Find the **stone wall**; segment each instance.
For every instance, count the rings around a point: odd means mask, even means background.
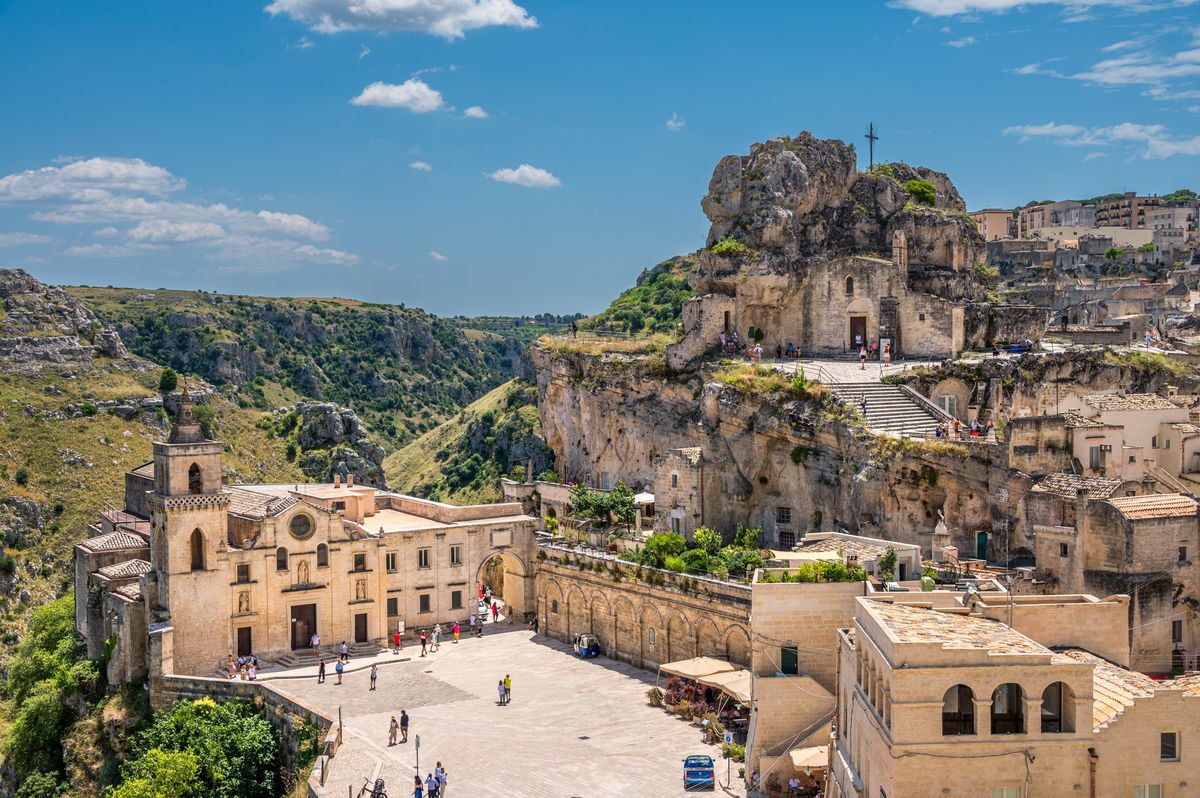
[[[1013,468],[1035,477],[1069,470],[1071,451],[1064,417],[1060,415],[1019,417],[1010,420],[1006,433],[1009,450],[1009,464]],[[1048,523],[1044,519],[1036,523]]]
[[[653,669],[664,663],[699,656],[726,658],[738,665],[750,664],[750,586],[648,568],[637,568],[614,557],[573,550],[554,545],[541,545],[538,550],[547,555],[537,563],[537,595],[540,632],[568,643],[576,633],[595,634],[605,655],[642,668]],[[614,569],[619,569],[621,578],[614,577]],[[694,582],[695,590],[684,588]]]
[[[275,690],[269,682],[257,681],[253,682],[212,677],[160,675],[150,680],[150,703],[155,712],[166,710],[176,700],[210,698],[218,701],[245,700],[260,706],[264,717],[281,737],[281,763],[287,770],[298,766],[307,725],[316,726],[321,753],[308,781],[308,798],[325,798],[330,793],[323,787],[343,736],[339,720]]]

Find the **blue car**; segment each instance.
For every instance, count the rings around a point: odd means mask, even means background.
[[[711,756],[701,755],[688,756],[684,761],[684,789],[691,789],[703,787],[715,788],[715,780],[714,761]]]

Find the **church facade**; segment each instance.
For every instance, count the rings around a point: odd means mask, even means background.
[[[156,674],[209,674],[231,653],[264,659],[308,649],[314,633],[327,651],[341,644],[383,644],[395,632],[468,619],[486,566],[496,557],[503,559],[504,584],[492,586],[520,618],[535,608],[533,518],[523,514],[520,503],[456,507],[353,484],[353,478],[315,485],[228,485],[222,480],[221,442],[205,439],[186,393],[169,440],[154,444],[153,461],[126,474],[124,510],[104,513],[75,551],[76,621],[91,658],[108,654],[109,680],[118,683]]]

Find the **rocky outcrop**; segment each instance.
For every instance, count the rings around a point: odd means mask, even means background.
[[[710,247],[729,236],[753,249],[780,254],[789,259],[856,254],[890,256],[893,236],[901,230],[907,235],[912,264],[958,269],[986,260],[985,243],[974,222],[966,216],[964,201],[945,173],[901,163],[882,165],[869,173],[858,173],[854,148],[840,141],[819,139],[806,131],[795,137],[782,137],[754,144],[747,156],[728,155],[717,164],[701,207],[711,223],[707,242]],[[904,188],[912,180],[925,180],[935,188],[934,204],[924,205]]]
[[[330,403],[298,403],[294,409],[300,419],[296,438],[301,454],[299,464],[306,474],[317,480],[331,480],[334,474],[344,476],[353,475],[358,483],[380,487],[386,487],[382,466],[385,455],[384,449],[369,439],[361,421],[353,410]]]
[[[118,333],[102,324],[91,310],[60,288],[44,285],[21,269],[0,269],[0,299],[3,303],[4,313],[0,320],[0,360],[8,370],[26,373],[40,372],[47,365],[74,367],[88,367],[97,355],[124,361],[129,367],[141,370],[152,368],[151,364],[130,357]]]

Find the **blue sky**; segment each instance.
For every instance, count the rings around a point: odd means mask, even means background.
[[[342,296],[419,306],[440,314],[594,312],[634,281],[641,268],[702,245],[708,224],[698,206],[716,160],[766,138],[803,131],[855,142],[865,169],[863,133],[872,120],[879,130],[877,158],[927,165],[948,172],[972,208],[1128,190],[1161,194],[1200,181],[1200,4],[1192,0],[1042,0],[892,0],[743,2],[586,0],[370,0],[317,0],[92,3],[55,0],[0,0],[0,265],[24,267],[47,282],[190,288],[265,295]]]

